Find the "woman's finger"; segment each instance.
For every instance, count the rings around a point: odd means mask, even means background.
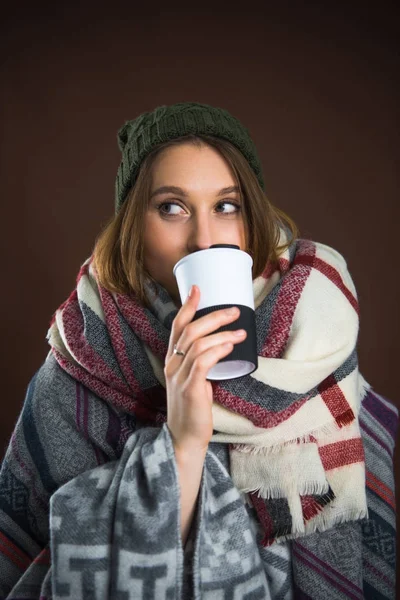
[[[217,357],[217,362],[223,357],[227,355],[232,350],[234,345],[243,342],[247,335],[246,330],[240,330],[243,334],[238,334],[234,331],[224,331],[198,339],[189,347],[185,357],[178,356],[181,360],[181,367],[179,373],[179,377],[181,381],[187,380],[193,371],[193,366],[196,360],[201,362],[203,360],[208,361],[209,357],[212,362]],[[210,368],[216,363],[211,362]]]
[[[215,345],[210,348],[196,357],[191,365],[188,380],[191,386],[195,387],[202,384],[209,370],[216,365],[218,361],[229,354],[233,348],[233,342],[227,342],[227,343]]]
[[[173,357],[174,344],[178,342],[186,325],[188,325],[194,318],[200,296],[199,288],[195,285],[193,285],[189,294],[186,300],[178,312],[172,324],[171,333],[169,340],[169,345],[167,354],[167,358]]]

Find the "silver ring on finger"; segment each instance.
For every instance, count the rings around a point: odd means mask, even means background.
[[[185,356],[187,354],[184,351],[178,350],[177,345],[175,342],[174,346],[173,353],[181,356]]]

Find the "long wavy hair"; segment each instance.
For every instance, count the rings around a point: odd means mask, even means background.
[[[144,241],[145,219],[151,197],[152,171],[156,157],[171,146],[190,143],[199,147],[207,145],[217,150],[231,168],[240,192],[245,233],[246,250],[253,259],[252,276],[253,280],[264,272],[267,264],[277,262],[279,257],[298,236],[298,228],[290,217],[271,203],[262,189],[253,171],[245,158],[235,146],[223,139],[204,135],[187,135],[162,144],[149,153],[142,164],[135,184],[131,189],[119,212],[107,224],[96,240],[93,255],[94,263],[100,284],[112,292],[133,296],[144,306],[149,307],[150,303],[145,290],[145,281],[151,284],[154,280],[144,267]],[[280,230],[283,226],[288,235],[288,240],[284,245],[280,245]]]

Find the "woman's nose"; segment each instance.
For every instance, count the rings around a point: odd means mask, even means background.
[[[192,252],[209,248],[213,244],[218,242],[213,239],[215,236],[209,224],[203,221],[202,223],[197,223],[188,234],[188,250]]]

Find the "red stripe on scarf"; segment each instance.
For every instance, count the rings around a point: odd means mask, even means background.
[[[302,255],[299,261],[296,255],[295,264],[309,265],[319,271],[329,279],[333,283],[337,286],[344,295],[356,312],[359,314],[359,305],[357,300],[349,289],[345,285],[338,271],[332,266],[328,264],[320,258],[316,257],[313,258],[308,256]]]
[[[326,445],[319,448],[319,454],[325,471],[327,471],[350,464],[353,464],[359,462],[364,462],[365,458],[363,445],[361,438],[351,438],[351,439]]]
[[[137,304],[137,302],[126,296],[118,294],[117,293],[116,298],[118,306],[122,314],[138,337],[146,343],[150,348],[152,352],[164,358],[166,356],[168,348],[162,340],[158,337],[156,332],[151,325],[143,308]]]
[[[73,377],[95,393],[99,397],[112,403],[120,407],[133,414],[137,414],[140,400],[139,398],[135,400],[131,396],[122,393],[110,387],[91,374],[80,366],[72,363],[56,349],[52,348],[54,356],[62,368]]]
[[[318,514],[323,510],[323,506],[318,503],[313,496],[300,496],[300,500],[303,514],[304,521],[308,521],[312,518]]]
[[[334,376],[330,374],[318,387],[318,391],[322,397],[327,407],[335,419],[337,424],[341,427],[350,424],[355,418],[354,414],[338,384]]]
[[[376,493],[385,501],[395,510],[396,509],[396,505],[394,493],[381,481],[374,476],[370,471],[366,471],[367,487]]]
[[[138,381],[134,374],[130,360],[127,354],[124,336],[120,324],[120,320],[118,308],[110,292],[99,285],[99,290],[105,317],[106,324],[110,335],[110,339],[117,358],[118,364],[122,371],[125,378],[134,394],[140,393],[140,386]]]
[[[266,506],[266,502],[260,497],[255,493],[249,493],[250,498],[253,505],[255,509],[260,523],[263,529],[264,535],[262,542],[261,542],[264,547],[268,546],[272,544],[274,540],[274,524],[268,511]]]
[[[85,325],[76,290],[72,299],[64,308],[62,312],[62,319],[67,345],[78,362],[102,381],[110,381],[115,389],[122,393],[129,394],[130,390],[124,381],[120,379],[114,371],[112,371],[108,365],[88,342],[85,336]]]
[[[282,279],[280,289],[276,299],[270,323],[270,327],[262,349],[261,355],[266,358],[277,358],[281,357],[288,340],[293,320],[294,314],[305,285],[311,272],[312,265],[307,264],[304,268],[303,258],[308,257],[313,260],[316,250],[315,244],[311,242],[307,242],[299,244],[299,249],[293,264],[293,269]]]
[[[268,429],[277,425],[286,420],[296,412],[310,398],[307,396],[294,402],[286,409],[278,412],[269,411],[238,396],[236,396],[223,389],[218,387],[218,381],[211,381],[213,389],[213,393],[214,401],[219,403],[226,408],[244,416],[251,421],[254,425]],[[251,412],[249,409],[251,406]]]
[[[290,268],[290,262],[286,258],[280,257],[278,262],[274,262],[268,261],[268,262],[262,274],[264,279],[268,279],[277,271],[279,271],[281,275],[285,274]]]
[[[268,279],[278,270],[278,266],[276,263],[268,262],[267,265],[262,274],[263,278],[267,280]]]
[[[7,537],[7,536],[0,532],[0,551],[16,565],[21,570],[25,571],[31,563],[31,558],[27,555]]]
[[[59,365],[77,381],[85,386],[84,394],[88,388],[99,397],[109,402],[113,405],[124,410],[130,414],[134,414],[145,423],[150,423],[162,426],[166,419],[166,391],[161,384],[142,390],[141,388],[134,399],[131,394],[124,394],[106,384],[77,364],[71,362],[59,352],[56,348],[52,347],[52,351]],[[78,425],[80,428],[80,404],[77,410]]]
[[[280,257],[278,263],[279,265],[279,269],[282,275],[289,271],[290,267],[290,261],[282,257]]]

